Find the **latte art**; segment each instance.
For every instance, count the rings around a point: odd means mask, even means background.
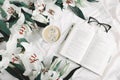
[[[43,30],[42,35],[43,39],[48,42],[52,43],[58,41],[58,40],[60,37],[60,31],[58,27],[53,25],[50,25],[48,26]]]

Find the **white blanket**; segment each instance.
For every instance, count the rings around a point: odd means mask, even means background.
[[[103,21],[107,23],[108,23],[113,26],[112,31],[114,35],[115,40],[116,38],[117,49],[114,54],[110,63],[106,71],[103,76],[99,76],[96,74],[90,71],[85,68],[83,68],[83,67],[77,70],[73,76],[71,80],[120,80],[120,0],[101,0],[101,3],[97,4],[98,3],[93,3],[91,4],[87,3],[85,4],[89,7],[85,8],[82,8],[83,11],[85,15],[90,16],[92,16],[100,20],[101,21],[105,20]],[[47,54],[45,63],[49,65],[50,62],[47,61],[50,61],[52,56],[54,55],[58,55],[59,54],[55,54],[59,52],[59,47],[63,40],[65,36],[67,31],[68,31],[69,27],[64,27],[66,28],[61,28],[62,32],[62,34],[61,38],[59,42],[53,45],[49,45],[49,50],[47,49],[44,50],[48,50],[48,56]],[[17,79],[10,75],[5,71],[3,72],[5,73],[0,73],[0,80],[17,80]],[[75,22],[79,22],[79,18],[74,15],[70,13],[66,12],[65,14],[70,16],[74,16]],[[4,44],[0,44],[0,48],[5,48]],[[71,68],[71,69],[77,66],[78,65],[74,64],[73,65]],[[73,17],[69,18],[68,19],[68,20],[73,19]],[[47,44],[43,42],[41,45],[42,45]],[[48,58],[50,59],[47,59]]]

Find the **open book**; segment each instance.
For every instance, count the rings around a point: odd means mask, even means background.
[[[109,32],[107,33],[103,30],[100,28],[102,27],[94,26],[87,23],[83,23],[85,24],[78,24],[74,26],[69,35],[64,43],[64,46],[63,44],[61,51],[60,49],[60,54],[65,57],[66,57],[75,62],[92,71],[100,75],[102,75],[108,63],[113,52],[114,43],[114,39],[110,33]]]

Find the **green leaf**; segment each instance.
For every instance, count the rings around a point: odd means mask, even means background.
[[[41,65],[42,67],[40,68],[45,68],[45,65],[43,61],[41,61]]]
[[[4,41],[2,40],[7,41],[9,40],[9,36],[11,35],[7,35],[4,31],[0,30],[0,33],[5,37],[1,40]]]
[[[62,10],[63,8],[63,1],[62,0],[58,0],[54,3],[61,8]]]
[[[80,1],[82,0],[77,0],[78,3],[82,2]]]
[[[24,3],[25,2],[15,1],[10,1],[10,4],[13,4],[17,6],[18,7],[23,7],[28,8],[34,10],[35,8],[34,4],[33,4],[30,6]]]
[[[5,0],[0,0],[0,5],[4,5],[3,4]]]
[[[55,59],[52,63],[49,69],[52,70],[53,70],[58,61],[58,59]]]
[[[58,67],[59,68],[61,61],[60,61],[54,66],[53,71],[57,71]]]
[[[98,2],[100,1],[94,0],[86,0],[89,2]]]
[[[24,73],[25,69],[24,66],[23,66],[19,64],[13,63],[11,62],[12,65],[18,69],[19,69],[20,73]]]
[[[10,28],[17,22],[19,18],[17,13],[14,13],[14,16],[11,16],[9,20],[5,21],[9,23],[9,28]]]
[[[13,67],[8,66],[6,69],[6,71],[12,75],[13,76],[19,79],[20,80],[30,80],[28,76],[24,76],[23,74],[25,70],[21,65],[13,63],[10,63]]]
[[[70,64],[68,62],[63,68],[60,73],[60,76],[62,76],[67,70]]]
[[[25,16],[25,20],[32,22],[33,22],[35,21],[31,18],[32,16],[32,15],[26,12],[22,9],[21,10],[21,11],[24,15]]]
[[[28,42],[25,38],[22,38],[18,39],[18,41],[19,43],[24,42]]]
[[[54,56],[52,60],[52,63],[51,64],[59,57],[55,56]]]
[[[10,67],[7,67],[6,71],[12,75],[13,76],[20,79],[22,78],[20,77],[18,72],[14,69]]]
[[[34,20],[38,27],[43,27],[43,28],[47,26],[48,25],[50,24],[48,23],[42,23],[35,20]]]
[[[11,28],[17,21],[17,19],[15,19],[9,23],[9,28]]]
[[[7,41],[11,33],[9,29],[8,29],[5,21],[1,20],[0,21],[0,31],[6,39]]]
[[[0,42],[1,42],[5,41],[4,37],[0,37]]]
[[[2,60],[2,56],[0,54],[0,62]]]
[[[30,7],[23,2],[15,1],[10,1],[10,4],[13,4],[19,7],[24,7],[28,8]]]
[[[8,66],[6,70],[6,71],[12,75],[13,76],[19,79],[20,80],[24,80],[26,79],[22,76],[24,75],[21,75],[21,74],[17,68],[13,68]]]
[[[25,38],[22,38],[18,39],[17,47],[21,47],[23,52],[24,50],[25,52],[25,48],[21,45],[21,42],[28,42]]]
[[[25,50],[25,48],[19,43],[17,43],[17,47],[19,47],[23,50],[20,52],[24,52]]]
[[[69,80],[77,69],[78,69],[82,66],[78,67],[72,70],[63,80]]]
[[[24,48],[21,44],[21,42],[28,42],[25,38],[21,38],[16,40],[18,41],[17,46],[18,47]]]
[[[35,7],[34,3],[30,5],[29,9],[34,10],[35,10]]]
[[[6,18],[7,15],[5,11],[0,7],[0,13],[3,18]]]
[[[76,6],[74,6],[74,7],[69,5],[69,8],[79,17],[85,20],[86,20],[84,15],[82,11]]]
[[[37,80],[41,80],[41,73],[34,79]]]
[[[84,1],[80,0],[75,1],[81,6],[83,6],[83,2]]]

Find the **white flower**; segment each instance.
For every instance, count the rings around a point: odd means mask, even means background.
[[[36,75],[40,72],[41,68],[41,62],[43,59],[42,52],[39,51],[36,47],[37,46],[33,46],[32,43],[27,43],[23,42],[21,43],[22,45],[25,49],[25,50],[24,54],[21,54],[19,55],[21,60],[22,60],[23,65],[25,66],[25,70],[24,75],[28,76],[29,75],[31,74]]]
[[[9,4],[11,3],[7,0],[5,0],[3,5],[2,6],[2,7],[7,14],[7,19],[8,21],[10,17],[13,16],[15,17],[14,13],[15,13],[19,14],[21,10],[21,9],[16,6],[12,4]]]
[[[16,54],[20,52],[21,51],[19,48],[19,51],[16,45],[17,45],[17,39],[16,35],[11,35],[7,43],[6,44],[6,50],[2,50],[0,51],[0,55],[2,55],[2,61],[0,61],[0,69],[1,71],[8,67],[10,61],[13,61],[13,54]],[[16,61],[17,61],[17,60],[16,59]]]
[[[35,4],[35,8],[39,8],[40,10],[44,9],[45,5],[44,0],[36,0]]]
[[[64,61],[58,58],[56,59],[55,59],[54,63],[53,61],[49,68],[45,68],[40,71],[42,71],[41,74],[41,78],[40,76],[41,80],[63,80],[63,76],[64,78],[67,72],[68,67],[69,69],[69,63],[65,63],[65,65],[63,65],[64,63]],[[62,64],[62,62],[63,62],[63,63]],[[61,68],[62,67],[64,68]]]
[[[24,24],[25,20],[25,18],[23,14],[21,12],[20,17],[16,23],[11,27],[13,28],[10,28],[11,34],[12,35],[16,34],[17,36],[17,38],[26,38],[24,37],[30,35],[32,31],[30,27],[32,27],[28,25],[30,24]]]
[[[61,8],[56,5],[52,2],[50,2],[46,4],[46,8],[44,12],[41,14],[48,16],[48,18],[55,20],[53,21],[59,20],[60,16],[61,18],[62,12]]]
[[[42,23],[48,23],[48,19],[47,19],[42,15],[40,14],[39,9],[37,9],[33,11],[32,18],[33,19]]]
[[[75,0],[63,0],[64,9],[65,8],[66,8],[70,5],[71,6],[75,6]]]
[[[6,68],[8,67],[10,60],[10,58],[5,54],[7,54],[5,50],[0,50],[0,55],[2,55],[2,60],[0,62],[0,70],[1,72]]]
[[[46,23],[49,22],[48,19],[50,19],[50,22],[53,22],[57,20],[59,20],[60,17],[62,13],[62,11],[61,8],[56,5],[53,2],[49,2],[45,4],[45,2],[42,3],[40,4],[40,3],[36,3],[37,7],[33,12],[33,14],[32,14],[33,16],[32,17],[33,19],[42,22],[42,23]],[[44,16],[48,16],[48,18],[46,18]],[[43,16],[43,15],[45,15]],[[53,21],[53,20],[55,20]]]
[[[64,79],[58,77],[60,76],[59,72],[54,71],[50,70],[47,71],[49,72],[42,73],[41,76],[41,80],[62,80]]]
[[[36,0],[35,5],[35,10],[33,11],[32,18],[33,19],[37,21],[39,21],[43,23],[47,23],[48,22],[48,18],[47,20],[43,15],[40,14],[44,11],[46,5],[45,4],[43,0]]]

